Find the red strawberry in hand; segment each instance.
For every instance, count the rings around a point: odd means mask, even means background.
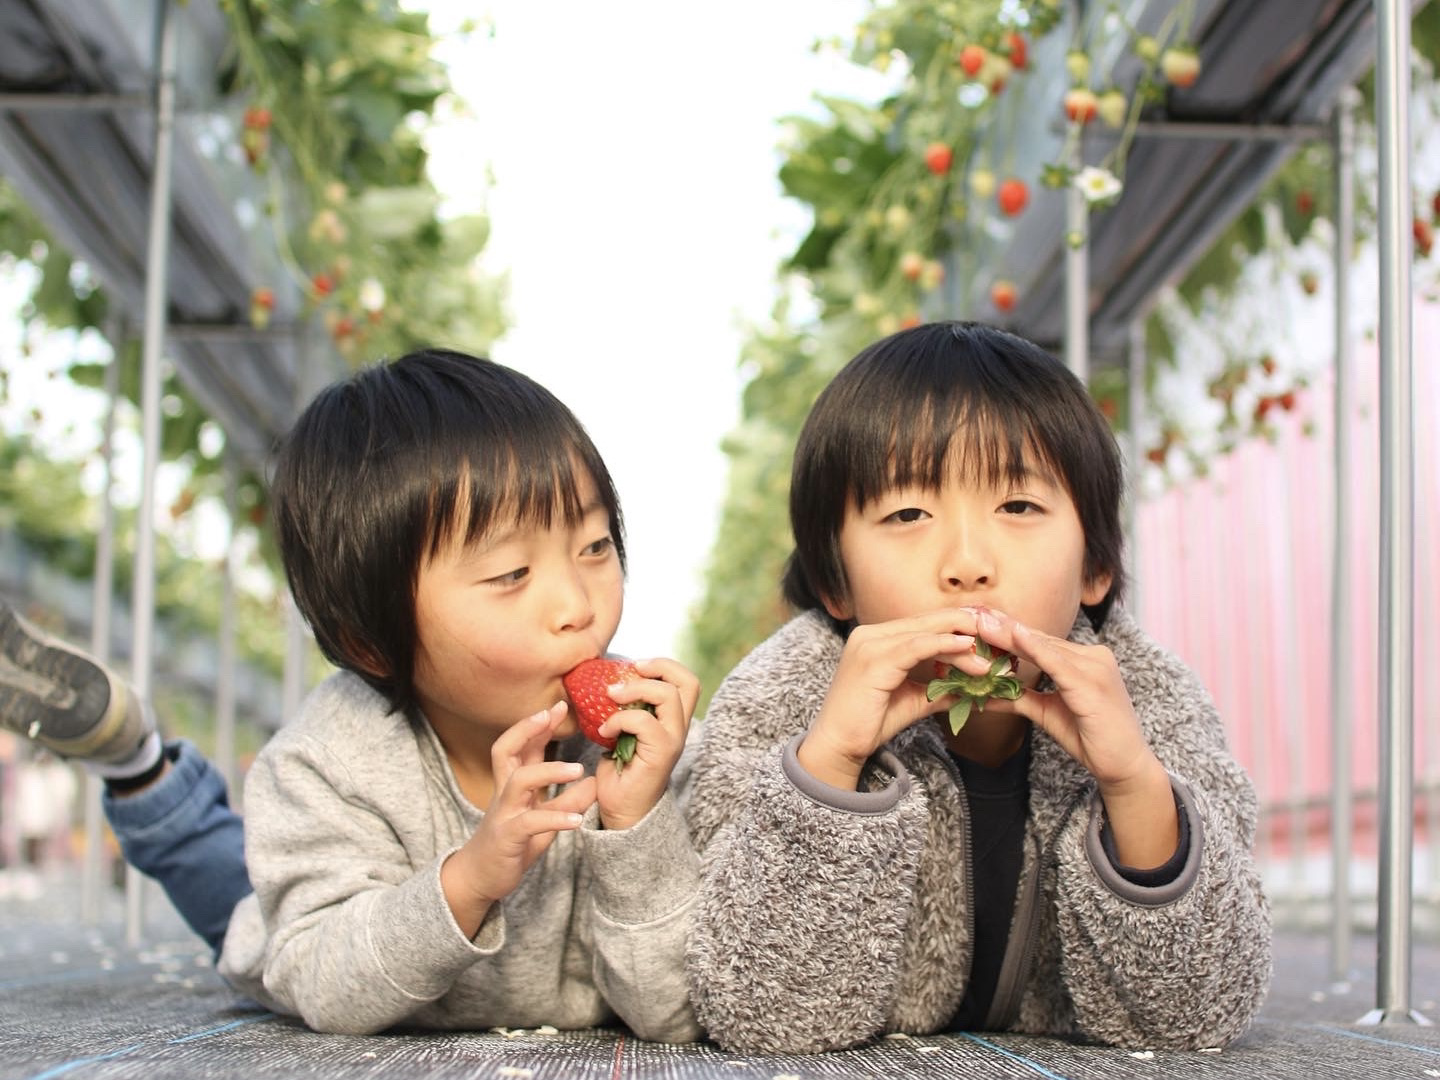
[[[626,660],[602,657],[584,661],[563,677],[563,683],[582,733],[592,741],[611,751],[618,772],[633,758],[637,741],[633,734],[623,733],[613,739],[599,735],[599,727],[620,709],[642,709],[654,713],[654,707],[647,703],[637,702],[626,705],[617,704],[608,694],[607,689],[611,685],[643,678],[632,663]]]
[[[972,675],[948,665],[936,663],[937,678],[929,682],[927,689],[927,699],[933,701],[948,694],[956,696],[959,700],[948,710],[952,734],[958,735],[967,721],[972,708],[982,712],[986,702],[992,697],[1014,701],[1023,694],[1023,687],[1016,675],[1016,658],[1005,651],[991,648],[985,641],[976,639],[974,653],[992,662],[987,673],[980,675]]]

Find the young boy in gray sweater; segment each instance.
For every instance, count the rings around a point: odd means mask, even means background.
[[[1216,1047],[1244,1033],[1265,995],[1271,970],[1269,913],[1251,853],[1257,805],[1251,784],[1227,751],[1222,723],[1196,676],[1145,636],[1122,606],[1121,459],[1109,428],[1083,386],[1056,360],[1023,339],[976,324],[936,323],[901,332],[862,351],[816,401],[795,450],[790,505],[796,547],[784,579],[785,596],[799,614],[741,662],[716,691],[706,715],[687,814],[703,857],[704,884],[687,957],[697,1018],[716,1041],[736,1051],[808,1052],[851,1047],[890,1031],[1002,1030],[1083,1038],[1132,1047]]]
[[[219,972],[237,989],[324,1032],[369,1033],[399,1025],[441,1028],[627,1025],[641,1038],[684,1042],[698,1037],[683,974],[684,945],[698,886],[698,862],[670,787],[699,693],[695,676],[671,659],[638,662],[641,678],[608,688],[622,709],[601,726],[602,736],[635,735],[638,747],[623,769],[577,732],[561,679],[580,662],[605,654],[621,616],[625,562],[620,507],[604,462],[576,419],[555,397],[515,370],[458,353],[429,349],[362,371],[322,392],[303,412],[279,450],[271,493],[282,557],[294,598],[326,656],[339,667],[262,750],[248,775],[243,826],[214,767],[186,742],[162,744],[147,711],[111,672],[0,607],[0,718],[5,724],[107,777],[106,811],[128,861],[163,884],[183,917],[215,948]]]

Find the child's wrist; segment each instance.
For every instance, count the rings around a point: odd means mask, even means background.
[[[832,747],[822,734],[813,728],[807,734],[796,749],[796,759],[805,771],[818,781],[842,790],[855,791],[865,762]]]

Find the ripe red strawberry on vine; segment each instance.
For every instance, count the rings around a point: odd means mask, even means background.
[[[623,659],[601,657],[582,662],[563,677],[562,681],[581,731],[587,738],[608,750],[615,761],[617,774],[633,758],[637,744],[636,736],[627,732],[615,737],[600,736],[599,729],[609,718],[622,709],[643,709],[654,714],[655,707],[642,701],[621,706],[609,696],[607,687],[620,683],[644,678],[633,664]]]
[[[938,677],[927,684],[927,700],[934,701],[946,695],[956,696],[959,700],[951,706],[948,713],[952,735],[958,735],[967,722],[972,710],[983,711],[985,704],[993,697],[1013,701],[1020,697],[1024,689],[1016,674],[1016,658],[1008,652],[992,648],[985,642],[977,638],[974,647],[975,654],[991,662],[989,670],[984,674],[972,675],[950,665],[936,663]]]

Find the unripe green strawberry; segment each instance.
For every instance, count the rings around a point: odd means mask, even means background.
[[[620,709],[642,709],[654,713],[654,707],[644,701],[621,706],[609,696],[607,688],[613,684],[644,678],[628,660],[602,657],[584,661],[563,677],[562,681],[582,734],[612,753],[618,773],[634,757],[637,740],[633,734],[624,733],[614,738],[600,736],[598,728]]]
[[[1016,675],[1016,661],[1014,656],[1002,650],[994,650],[985,642],[977,638],[974,647],[976,654],[991,661],[989,671],[980,675],[972,675],[948,665],[936,664],[938,677],[930,681],[927,687],[927,700],[934,701],[949,694],[960,699],[948,710],[952,734],[958,735],[967,721],[972,710],[982,711],[986,702],[993,697],[1014,701],[1023,694],[1023,687]]]

